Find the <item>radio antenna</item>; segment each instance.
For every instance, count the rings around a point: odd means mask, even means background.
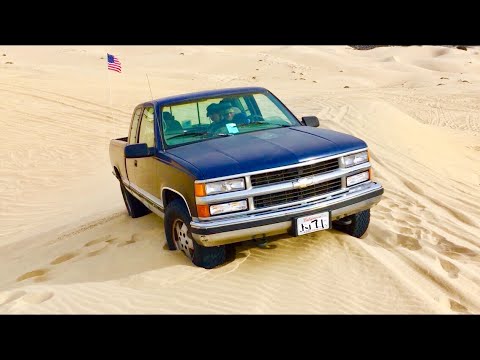
[[[147,73],[146,75],[149,86],[150,92],[152,99],[153,102],[153,96],[149,80],[148,75]]]

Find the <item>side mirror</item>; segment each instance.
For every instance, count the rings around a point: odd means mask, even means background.
[[[125,153],[125,158],[136,158],[153,156],[154,152],[148,147],[146,143],[140,143],[138,144],[130,144],[125,146],[124,155]]]
[[[319,121],[317,117],[315,116],[304,116],[306,117],[302,117],[302,122],[307,126],[314,127],[318,127],[319,125]]]

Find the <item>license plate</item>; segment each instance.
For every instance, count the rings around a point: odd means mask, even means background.
[[[298,218],[297,217],[295,221],[296,231],[296,236],[302,235],[313,232],[324,230],[330,228],[330,216],[329,212],[317,213],[319,214],[310,215]]]

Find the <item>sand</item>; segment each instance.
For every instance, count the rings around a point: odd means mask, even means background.
[[[438,46],[384,47],[360,51],[347,46],[136,46],[132,47],[80,46],[0,46],[0,119],[2,130],[0,145],[0,314],[152,314],[480,314],[480,47],[470,47],[466,50]],[[199,90],[250,85],[267,87],[298,116],[317,115],[322,127],[348,133],[364,139],[371,149],[374,176],[386,188],[382,201],[372,209],[370,228],[360,240],[331,229],[297,238],[285,235],[272,239],[265,248],[243,242],[225,264],[212,270],[195,267],[182,253],[167,251],[162,219],[153,214],[137,219],[129,218],[109,162],[108,149],[110,138],[127,136],[131,112],[138,103],[154,98]],[[106,70],[106,52],[114,53],[123,64],[122,74]]]

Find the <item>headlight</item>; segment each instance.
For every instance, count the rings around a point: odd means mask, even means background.
[[[358,153],[346,156],[343,157],[345,167],[349,167],[363,163],[367,162],[369,160],[367,151],[363,151]]]
[[[198,196],[202,196],[220,193],[222,193],[240,190],[245,190],[245,178],[239,178],[237,179],[231,179],[222,181],[200,184],[195,184],[195,194]]]
[[[370,178],[369,175],[369,171],[367,171],[351,176],[347,177],[346,181],[347,185],[347,187],[366,181]]]
[[[247,202],[246,200],[242,200],[240,201],[230,202],[228,203],[211,205],[210,208],[210,214],[212,215],[216,215],[226,213],[239,211],[246,210],[248,209]]]

